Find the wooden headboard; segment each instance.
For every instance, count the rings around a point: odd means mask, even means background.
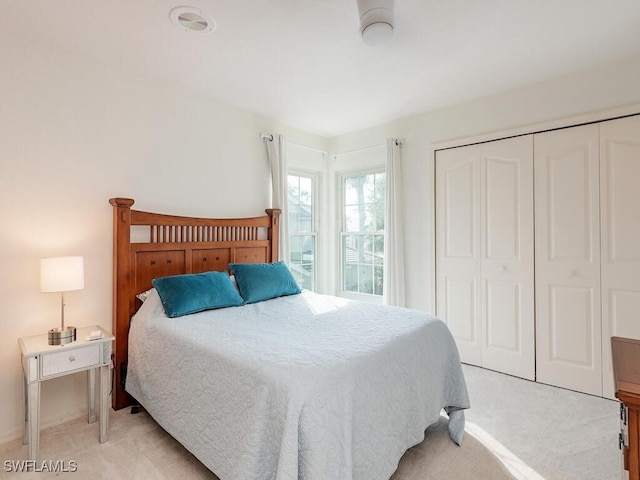
[[[108,201],[113,207],[113,334],[115,338],[114,360],[115,382],[112,407],[117,410],[130,404],[130,398],[121,386],[122,364],[126,365],[128,357],[128,337],[130,320],[141,303],[135,295],[152,287],[152,279],[164,276],[215,270],[221,271],[228,270],[229,263],[255,263],[274,262],[278,260],[279,218],[281,211],[277,209],[267,209],[264,217],[225,219],[213,219],[177,216],[132,210],[133,199],[113,198]]]

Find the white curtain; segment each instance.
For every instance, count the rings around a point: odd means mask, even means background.
[[[267,157],[270,165],[272,185],[272,208],[276,208],[281,209],[279,237],[279,260],[282,260],[289,264],[289,246],[288,223],[287,198],[287,169],[285,151],[285,140],[283,135],[265,135],[263,137],[266,147]]]
[[[387,139],[386,179],[386,195],[384,248],[385,254],[383,300],[384,304],[404,307],[406,306],[405,283],[404,233],[402,197],[401,150],[403,141],[396,139]]]

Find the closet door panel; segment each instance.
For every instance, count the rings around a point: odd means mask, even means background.
[[[477,282],[472,278],[463,278],[459,275],[447,275],[445,278],[446,283],[444,286],[444,296],[446,303],[444,310],[449,328],[456,339],[467,344],[473,345],[477,344],[477,331],[475,322],[471,321],[475,318]],[[478,359],[478,366],[480,362]]]
[[[589,125],[534,135],[535,169],[536,329],[536,374],[539,381],[597,395],[602,395],[602,366],[600,296],[600,251],[598,125]]]
[[[485,184],[484,193],[484,205],[485,209],[483,226],[486,240],[486,249],[485,256],[486,260],[503,259],[519,259],[520,255],[519,220],[520,160],[516,158],[497,157],[493,151],[491,155],[483,155]],[[491,147],[484,146],[483,152]]]
[[[485,339],[486,348],[516,354],[520,351],[521,337],[520,286],[518,282],[493,281],[489,280],[485,282],[486,292],[486,310],[487,324]],[[491,367],[486,367],[497,369],[497,366]]]
[[[550,333],[550,358],[553,362],[587,368],[591,368],[594,361],[593,356],[594,318],[594,294],[599,296],[599,292],[594,292],[592,288],[550,286]],[[572,322],[563,321],[567,318],[574,318]]]
[[[600,123],[600,182],[601,188],[602,260],[603,376],[603,393],[605,397],[614,398],[613,374],[611,360],[610,336],[640,338],[640,121],[640,117],[637,116]]]
[[[585,148],[577,148],[561,154],[554,158],[548,158],[545,166],[547,171],[546,182],[547,207],[546,211],[548,236],[547,243],[549,261],[554,265],[561,265],[567,262],[576,262],[591,261],[593,248],[592,242],[594,229],[594,208],[594,204],[589,200],[595,195],[590,162],[597,162],[597,157],[592,159],[593,152]]]
[[[533,137],[530,135],[481,144],[482,206],[481,210],[482,228],[481,250],[483,315],[483,366],[528,379],[535,379],[534,306],[533,174]]]
[[[437,315],[447,324],[455,339],[463,362],[478,365],[482,363],[481,340],[480,288],[480,186],[479,147],[470,146],[436,152],[436,276],[437,280],[436,299]]]

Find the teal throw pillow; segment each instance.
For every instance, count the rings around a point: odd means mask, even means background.
[[[188,274],[171,276],[154,279],[152,282],[158,293],[162,302],[166,315],[171,318],[211,309],[242,305],[243,301],[233,284],[227,272],[213,271],[199,274]]]
[[[254,303],[282,296],[302,293],[289,269],[285,263],[281,262],[252,264],[230,264],[229,267],[235,278],[239,290],[242,297],[246,303]]]

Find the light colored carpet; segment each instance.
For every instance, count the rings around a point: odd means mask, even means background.
[[[460,448],[449,439],[445,417],[427,429],[424,441],[418,445],[409,449],[402,458],[396,471],[390,480],[485,480],[513,480],[514,478],[499,459],[477,439],[467,431]]]
[[[155,423],[146,412],[132,415],[126,409],[110,413],[110,441],[100,446],[97,436],[97,424],[90,425],[82,418],[41,432],[41,445],[40,460],[74,460],[77,464],[78,472],[61,474],[59,476],[77,479],[150,480],[172,480],[177,478],[193,480],[217,480],[216,476],[212,473]],[[445,420],[441,420],[427,430],[424,442],[408,450],[401,460],[397,472],[393,475],[392,480],[440,480],[445,479],[468,480],[514,480],[503,464],[486,448],[470,434],[466,434],[461,448],[456,445],[448,437]],[[1,461],[23,459],[28,455],[28,449],[17,440],[0,446],[0,457]],[[50,473],[27,473],[19,478],[49,478],[57,475]],[[1,470],[0,478],[15,478],[16,474]]]
[[[619,429],[619,402],[525,380],[476,367],[463,365],[472,407],[467,413],[467,429],[475,429],[490,439],[506,447],[515,458],[515,468],[526,467],[519,477],[528,479],[565,480],[621,480],[621,454],[617,444]]]
[[[425,441],[405,453],[392,480],[513,480],[617,480],[621,479],[620,454],[616,443],[619,424],[617,402],[524,380],[475,367],[463,366],[470,394],[472,408],[466,412],[467,426],[462,448],[450,442],[443,419],[428,429]],[[98,442],[97,424],[89,425],[82,418],[41,432],[41,460],[76,460],[79,472],[59,475],[74,479],[157,480],[180,478],[217,480],[215,476],[154,422],[145,411],[135,416],[126,409],[110,413],[110,441],[102,446]],[[25,459],[29,449],[17,440],[0,446],[0,461]],[[0,469],[0,478],[49,478],[54,474],[36,473],[17,475]]]

